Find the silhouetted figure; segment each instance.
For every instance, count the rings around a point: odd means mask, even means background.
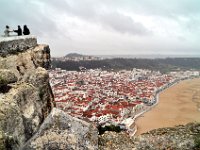
[[[30,33],[30,32],[27,26],[25,25],[24,24],[23,33],[25,35],[29,35]]]
[[[6,25],[6,29],[4,31],[5,37],[9,37],[11,35],[8,33],[12,32],[9,27],[10,26]]]
[[[18,29],[16,30],[12,30],[18,34],[18,36],[21,36],[22,34],[22,30],[20,26],[18,24]]]

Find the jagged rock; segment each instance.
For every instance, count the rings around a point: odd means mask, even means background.
[[[48,69],[50,66],[50,50],[48,45],[37,45],[36,47],[29,49],[16,55],[9,55],[5,57],[0,57],[0,69],[7,69],[12,70],[12,72],[19,78],[17,79],[22,79],[24,75],[30,72],[35,70],[38,67],[44,67],[42,68]]]
[[[135,148],[134,144],[134,140],[127,134],[123,132],[119,133],[107,131],[102,135],[99,135],[99,150],[133,150]]]
[[[16,149],[14,145],[17,145],[17,141],[12,137],[7,135],[1,131],[0,132],[0,150],[11,150]]]
[[[71,116],[67,114],[61,110],[54,108],[48,117],[47,117],[37,133],[36,133],[34,137],[30,139],[24,147],[23,149],[25,150],[48,149],[54,150],[60,149],[81,150],[86,150],[84,149],[93,150],[98,149],[98,132],[95,126],[82,120],[80,120]]]
[[[48,115],[52,109],[54,105],[53,100],[53,96],[49,82],[49,78],[48,73],[44,68],[49,68],[50,64],[50,51],[48,45],[38,45],[36,38],[28,36],[24,37],[19,37],[7,38],[0,42],[0,54],[5,54],[0,56],[0,76],[3,82],[9,83],[9,88],[6,86],[2,86],[0,89],[4,91],[2,94],[0,91],[0,133],[2,133],[3,140],[0,140],[0,147],[5,147],[8,149],[18,149],[28,141],[38,130],[40,126]],[[17,53],[12,52],[17,50]]]
[[[0,56],[4,56],[12,54],[16,54],[23,51],[33,47],[36,47],[37,45],[37,41],[36,37],[32,36],[28,35],[30,36],[16,36],[12,37],[0,38]]]
[[[156,129],[151,131],[147,133],[143,134],[139,136],[135,143],[136,148],[139,149],[143,150],[148,149],[152,150],[159,149],[170,149],[183,150],[198,149],[196,146],[195,139],[198,134],[199,138],[200,132],[196,132],[200,126],[200,124],[198,123],[190,123],[186,125],[180,125],[175,127]]]
[[[157,129],[153,130],[134,138],[130,138],[129,136],[124,133],[119,133],[119,134],[112,132],[106,132],[102,135],[99,136],[99,149],[102,150],[109,150],[113,149],[122,150],[126,149],[127,150],[134,150],[132,149],[139,150],[170,150],[199,150],[200,148],[200,132],[198,131],[200,127],[200,123],[190,123],[186,125],[181,125],[174,127],[165,128]]]
[[[0,130],[0,150],[5,150],[6,149],[5,145],[6,147],[5,142],[5,138],[2,132]]]
[[[8,149],[17,150],[22,148],[26,150],[31,149],[80,149],[89,149],[93,150],[98,148],[98,132],[95,126],[91,124],[72,117],[57,109],[51,111],[54,105],[53,100],[53,95],[49,83],[49,78],[47,70],[50,66],[50,50],[48,45],[38,45],[35,38],[28,37],[14,37],[14,39],[10,38],[0,41],[0,73],[2,80],[2,86],[6,80],[6,86],[9,82],[9,90],[4,90],[3,94],[0,91],[0,149]]]
[[[35,134],[39,127],[41,125],[45,118],[49,113],[52,107],[50,103],[51,103],[51,98],[48,92],[49,88],[44,86],[42,90],[31,85],[31,84],[24,83],[12,87],[12,88],[9,92],[5,94],[0,96],[1,97],[0,104],[0,131],[2,131],[8,135],[12,137],[18,141],[16,145],[14,147],[18,148]],[[43,92],[45,93],[40,93]]]
[[[0,69],[0,87],[4,85],[8,85],[6,84],[17,82],[17,78],[14,73],[9,70],[5,69]]]
[[[32,60],[35,66],[36,67],[40,67],[38,66],[45,68],[45,69],[49,69],[50,67],[50,61],[51,63],[50,59],[51,61],[50,56],[50,50],[48,45],[46,45],[42,44],[44,45],[39,45],[34,48],[33,51],[32,56]],[[41,50],[42,48],[42,52]]]

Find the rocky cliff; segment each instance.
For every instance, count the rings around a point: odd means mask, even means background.
[[[48,80],[48,72],[45,70],[49,67],[50,61],[50,50],[48,45],[38,45],[35,37],[31,36],[25,37],[12,37],[4,39],[0,41],[0,136],[1,140],[0,145],[1,149],[5,148],[10,149],[17,149],[20,147],[35,134],[44,120],[50,112],[53,107],[53,97],[50,86]]]
[[[33,150],[42,149],[97,149],[98,133],[97,129],[90,124],[72,117],[62,111],[55,108],[54,109],[53,96],[49,82],[49,78],[47,70],[50,66],[50,50],[48,45],[41,45],[37,44],[37,39],[33,36],[21,36],[19,37],[11,37],[0,39],[0,150],[15,150],[22,149],[26,150],[33,149]]]

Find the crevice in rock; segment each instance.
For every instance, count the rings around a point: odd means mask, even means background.
[[[25,116],[22,116],[23,122],[24,128],[25,126],[24,130],[26,141],[28,141],[33,135],[33,131],[31,123],[31,119],[30,121],[29,119],[24,117]]]
[[[18,66],[16,66],[16,68],[20,74],[20,67]]]
[[[17,66],[16,68],[18,71],[20,75],[24,75],[23,69],[24,71],[25,69],[25,67],[22,63],[22,66]]]
[[[33,64],[35,67],[36,69],[37,67],[37,66],[35,62],[33,57],[31,57],[31,60]]]
[[[18,140],[13,138],[14,137],[7,137],[5,140],[5,146],[6,150],[14,150],[19,149],[16,147],[20,145],[19,144]]]
[[[3,85],[1,86],[0,87],[0,93],[4,93],[3,94],[10,92],[9,91],[12,87],[8,85]]]

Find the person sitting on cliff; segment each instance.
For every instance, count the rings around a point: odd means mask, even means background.
[[[6,29],[4,31],[5,37],[9,37],[10,36],[10,32],[14,32],[12,31],[11,31],[9,26],[7,25],[6,24]]]
[[[18,24],[18,29],[16,30],[12,30],[18,34],[18,36],[21,36],[22,34],[22,30],[20,26]]]
[[[24,24],[23,33],[25,35],[29,35],[30,33],[30,32],[27,26],[25,25]]]

